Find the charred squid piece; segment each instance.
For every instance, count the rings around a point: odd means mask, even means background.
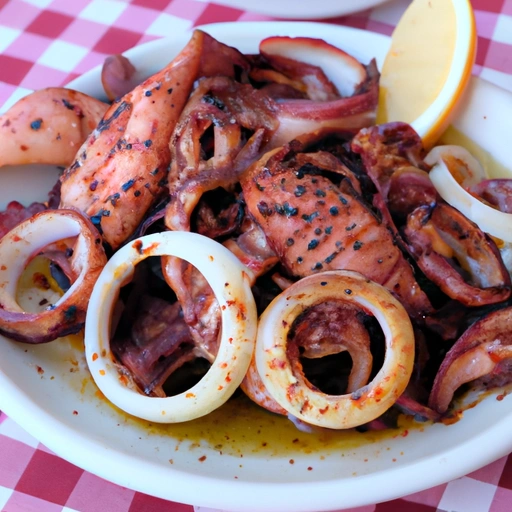
[[[214,292],[205,277],[189,262],[176,257],[166,256],[162,261],[162,270],[164,278],[170,288],[174,291],[181,306],[183,314],[183,320],[189,328],[190,335],[194,342],[197,351],[202,357],[211,362],[215,359],[218,351],[219,335],[222,323],[220,307]]]
[[[432,309],[426,296],[415,280],[411,266],[404,258],[388,225],[378,217],[359,195],[348,178],[342,178],[348,169],[340,169],[335,179],[342,181],[337,185],[323,173],[323,156],[315,153],[295,155],[288,145],[269,152],[246,171],[241,179],[241,183],[248,213],[262,229],[272,250],[277,254],[283,266],[290,276],[301,277],[327,270],[343,269],[358,271],[387,288],[402,302],[413,317],[419,318]]]
[[[90,221],[77,211],[71,210],[47,210],[38,213],[16,226],[0,240],[0,259],[3,263],[0,267],[0,332],[10,338],[29,343],[39,343],[48,342],[65,335],[79,332],[83,327],[91,291],[107,260],[101,241],[101,237]],[[31,313],[23,310],[17,302],[16,295],[19,279],[29,261],[46,248],[68,238],[74,238],[67,267],[71,286],[55,303],[38,312]],[[69,249],[68,245],[64,243],[64,247]]]
[[[226,247],[252,272],[253,280],[251,284],[260,276],[266,273],[279,262],[279,258],[269,245],[265,234],[258,224],[253,221],[250,217],[245,216],[241,227],[241,234],[235,238],[228,239],[222,244]]]
[[[294,325],[288,336],[287,356],[291,359],[298,360],[300,356],[309,359],[318,359],[345,351],[349,353],[353,362],[347,385],[346,392],[351,394],[368,383],[372,368],[373,358],[370,348],[370,336],[361,318],[361,310],[351,304],[341,303],[333,299],[311,307],[294,320]]]
[[[257,322],[256,308],[250,287],[247,269],[222,245],[199,234],[186,232],[164,232],[145,236],[133,241],[119,249],[108,262],[94,287],[89,305],[85,333],[87,362],[94,380],[107,399],[126,412],[149,421],[168,423],[187,421],[207,414],[222,405],[239,386],[249,366],[254,348]],[[193,334],[177,309],[165,309],[164,317],[178,328],[177,338],[165,341],[161,336],[167,330],[149,321],[149,325],[138,324],[141,337],[137,342],[142,350],[138,356],[136,348],[132,352],[136,364],[148,365],[154,372],[149,381],[149,390],[158,396],[146,396],[144,388],[114,356],[111,335],[112,317],[121,288],[130,282],[139,263],[150,257],[163,255],[186,261],[200,273],[211,289],[220,317],[221,328],[216,331],[215,350],[209,368],[200,380],[187,389],[163,398],[159,389],[165,375],[192,357],[202,357],[209,347],[195,345]],[[155,334],[155,352],[148,356],[148,361],[135,360],[140,356],[144,359],[144,346]],[[159,352],[162,357],[162,368],[154,359]],[[192,336],[187,336],[186,327]]]
[[[209,201],[204,199],[200,201],[196,211],[195,227],[194,231],[209,238],[215,239],[224,238],[233,234],[239,230],[243,221],[244,213],[243,205],[238,200],[219,209],[216,208],[219,198],[215,196]]]
[[[268,393],[290,415],[308,424],[334,429],[352,428],[365,424],[379,417],[392,406],[405,389],[412,373],[414,358],[414,336],[411,323],[403,306],[383,287],[369,280],[358,273],[349,271],[331,271],[314,275],[301,279],[275,298],[260,318],[255,354],[256,364],[259,376]],[[346,394],[335,395],[322,392],[308,380],[298,356],[298,346],[305,343],[306,353],[316,356],[345,348],[359,361],[354,361],[349,387],[358,389],[348,390]],[[359,314],[370,315],[378,321],[384,335],[385,351],[383,364],[372,380],[368,383],[368,368],[372,363],[370,352],[368,348],[368,334],[358,320],[354,321]],[[314,334],[308,329],[306,316],[328,314]],[[348,324],[352,324],[349,333],[344,331]],[[336,335],[341,336],[341,342],[335,343]],[[311,342],[309,334],[318,339]],[[339,310],[333,319],[332,313]]]
[[[163,386],[169,376],[184,364],[193,360],[197,357],[188,326],[184,321],[179,302],[171,304],[164,300],[154,297],[144,296],[138,304],[140,308],[137,312],[129,335],[119,339],[113,338],[111,344],[113,352],[117,359],[126,369],[128,377],[133,379],[137,385],[146,395],[151,396],[166,397]]]
[[[371,200],[374,207],[378,209],[393,229],[402,250],[407,251],[407,247],[402,241],[397,228],[401,228],[405,222],[408,214],[418,207],[424,205],[434,204],[438,196],[437,192],[429,177],[422,159],[424,152],[421,139],[409,124],[394,122],[363,129],[357,134],[351,142],[351,148],[356,154],[360,154],[364,168],[377,190]]]
[[[244,60],[240,53],[228,47],[216,57],[212,58],[212,48],[218,48],[220,44],[204,32],[196,30],[188,44],[170,64],[133,89],[111,106],[96,128],[78,151],[75,162],[65,170],[61,178],[61,207],[76,207],[87,214],[103,234],[104,240],[115,250],[133,234],[148,211],[164,194],[167,189],[167,178],[171,155],[169,147],[171,136],[196,80],[211,73],[220,73],[234,76],[236,72],[235,65]],[[232,58],[235,54],[238,60],[234,62]]]
[[[409,397],[405,391],[397,400],[394,405],[401,413],[413,416],[416,421],[423,422],[429,421],[436,422],[440,420],[441,416],[436,410],[424,405],[410,397]]]
[[[102,85],[109,100],[113,101],[128,93],[138,85],[137,71],[129,59],[120,54],[107,56],[102,66],[101,77]],[[247,60],[238,50],[223,44],[206,34],[207,41],[202,51],[201,64],[200,64],[203,76],[233,76],[233,66],[237,66],[242,70],[247,69]]]
[[[295,37],[275,36],[264,39],[260,44],[260,53],[268,64],[270,69],[259,68],[251,70],[250,76],[254,79],[263,78],[268,71],[269,81],[279,81],[283,83],[288,83],[305,93],[308,98],[315,101],[329,101],[338,99],[344,96],[351,96],[364,82],[367,77],[366,68],[356,59],[342,50],[331,45],[322,40],[303,37]],[[326,77],[326,73],[330,73],[330,77]]]
[[[409,215],[405,232],[405,236],[411,252],[424,274],[448,296],[467,306],[477,306],[501,302],[510,297],[511,291],[511,281],[495,243],[461,213],[443,201],[432,206],[421,206]]]
[[[17,201],[12,201],[7,204],[6,209],[0,213],[0,239],[8,233],[12,229],[23,221],[42,211],[47,209],[46,205],[42,203],[33,203],[26,207]]]
[[[351,150],[360,155],[366,170],[373,182],[385,201],[387,202],[391,185],[391,179],[396,172],[402,169],[413,167],[423,170],[428,169],[422,161],[425,155],[421,139],[411,126],[405,123],[393,122],[362,129],[358,132],[351,142]],[[403,191],[403,195],[407,195],[407,191]]]
[[[359,129],[374,124],[378,99],[379,74],[374,59],[366,67],[343,51],[321,40],[309,38],[271,37],[260,42],[260,51],[273,71],[270,78],[276,81],[276,73],[285,78],[283,82],[306,94],[306,98],[288,98],[276,99],[274,108],[280,125],[269,142],[267,150],[289,142],[302,134],[320,131],[326,132],[346,131],[355,134]],[[264,73],[260,72],[260,80]]]
[[[512,214],[512,179],[487,179],[480,182],[469,187],[469,191],[473,194],[479,197],[487,203],[493,206],[498,210],[505,213]]]
[[[108,100],[113,101],[127,94],[138,85],[136,74],[136,69],[128,58],[120,54],[107,56],[102,66],[101,75],[101,81]]]
[[[241,84],[227,77],[216,77],[201,80],[191,96],[181,116],[170,143],[172,161],[168,179],[168,183],[171,199],[166,215],[165,221],[168,229],[189,231],[191,214],[204,193],[220,187],[230,191],[238,181],[240,173],[259,156],[262,149],[277,125],[269,104],[268,98],[249,84]]]
[[[65,88],[52,87],[33,92],[16,102],[7,112],[0,116],[0,167],[6,165],[47,164],[67,166],[72,163],[78,149],[97,125],[107,110],[108,105],[83,93]]]
[[[417,207],[424,205],[434,205],[438,199],[438,195],[436,190],[431,181],[427,172],[412,166],[405,166],[394,172],[389,180],[389,187],[387,199],[387,206],[395,222],[400,226],[404,225],[408,215],[414,211]]]
[[[511,364],[512,360],[512,332],[510,328],[512,321],[512,308],[509,307],[493,312],[476,322],[460,337],[447,354],[436,376],[429,399],[429,406],[440,413],[445,413],[449,407],[455,392],[461,385],[478,380],[488,389],[493,387],[505,385],[512,380]]]

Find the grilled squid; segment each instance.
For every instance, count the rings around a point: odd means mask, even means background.
[[[290,83],[293,87],[303,91],[308,99],[294,98],[276,101],[274,108],[279,125],[268,145],[267,149],[284,144],[301,135],[318,131],[329,132],[346,132],[354,134],[361,128],[375,124],[378,97],[379,73],[374,59],[366,66],[344,51],[318,39],[298,37],[274,36],[260,42],[260,52],[270,64],[273,72],[271,78],[278,82]],[[260,70],[258,74],[260,79],[266,70]]]
[[[80,331],[84,325],[89,296],[96,280],[106,262],[106,258],[99,234],[90,221],[74,210],[46,210],[38,213],[16,226],[0,240],[0,328],[0,332],[13,339],[30,343],[39,343],[51,341],[59,337]],[[19,280],[28,262],[46,247],[62,240],[71,238],[75,241],[70,245],[66,244],[67,253],[70,257],[67,263],[68,275],[72,285],[56,303],[39,312],[27,312],[17,303],[16,294]]]
[[[468,306],[475,306],[496,303],[506,300],[511,294],[511,281],[495,243],[473,223],[457,210],[444,202],[440,202],[431,206],[427,205],[416,208],[408,217],[405,233],[412,254],[425,275],[450,297]]]
[[[511,378],[510,369],[512,361],[512,335],[510,328],[512,321],[512,308],[508,307],[491,313],[473,324],[458,340],[446,355],[436,376],[429,399],[429,407],[443,414],[448,410],[454,394],[462,385],[479,379],[481,383],[488,387],[504,385],[510,382]]]
[[[200,235],[188,232],[164,232],[139,238],[120,249],[108,262],[95,285],[90,301],[85,332],[87,362],[96,384],[109,400],[127,413],[150,421],[168,423],[187,421],[207,414],[222,405],[232,394],[240,384],[249,366],[255,343],[257,319],[256,307],[250,288],[249,270],[241,264],[233,254],[217,242]],[[186,260],[200,271],[211,287],[219,304],[222,326],[218,351],[216,357],[208,371],[199,382],[186,391],[170,397],[151,397],[144,395],[134,382],[127,377],[127,373],[116,361],[111,351],[110,342],[111,317],[121,286],[130,281],[136,265],[149,256],[174,256]]]
[[[51,87],[36,91],[24,97],[14,104],[7,112],[0,116],[0,165],[50,164],[67,166],[71,164],[80,146],[97,125],[107,110],[108,105],[79,91],[58,87]]]
[[[414,357],[414,335],[410,320],[403,306],[383,287],[352,271],[331,271],[309,276],[297,282],[276,297],[261,316],[258,331],[255,355],[257,369],[262,382],[276,402],[291,415],[309,424],[335,429],[352,428],[366,423],[378,417],[394,404],[405,389],[412,373]],[[377,320],[384,334],[386,350],[382,367],[370,382],[347,394],[339,395],[330,395],[320,391],[309,382],[298,359],[298,353],[289,342],[289,337],[297,318],[312,308],[327,301],[334,301],[345,307],[356,307]],[[362,366],[359,362],[353,365],[359,373]]]

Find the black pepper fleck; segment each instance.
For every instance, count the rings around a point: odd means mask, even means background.
[[[329,213],[333,216],[337,216],[339,214],[339,210],[336,206],[332,206],[329,210]]]
[[[30,125],[31,129],[36,131],[40,129],[43,121],[41,118],[37,118],[39,119],[35,119]]]
[[[314,212],[310,214],[304,214],[302,215],[302,219],[309,223],[310,222],[312,222],[315,218],[319,216],[319,212]]]
[[[363,245],[363,243],[358,240],[356,240],[353,245],[353,249],[356,251],[360,249]]]
[[[109,196],[108,201],[109,199],[112,205],[112,206],[116,206],[117,201],[120,197],[120,194],[118,193],[116,193]]]
[[[90,219],[94,226],[97,228],[101,235],[103,233],[102,226],[101,228],[101,223],[102,215],[98,215],[100,214],[92,216],[91,215]]]
[[[332,254],[325,258],[324,262],[327,264],[331,263],[338,253],[336,252],[332,253]]]
[[[306,191],[306,189],[304,186],[300,185],[298,185],[295,190],[294,193],[295,196],[298,197],[302,196]]]
[[[316,239],[312,239],[308,244],[307,250],[312,250],[319,246],[319,241]]]
[[[64,312],[64,318],[66,322],[71,322],[75,320],[77,311],[77,307],[74,305],[69,306]]]
[[[268,205],[265,201],[260,201],[257,206],[258,210],[263,217],[265,218],[271,216],[273,213],[273,211]]]
[[[121,187],[124,192],[125,192],[128,190],[134,185],[135,181],[136,180],[132,179],[124,183]]]

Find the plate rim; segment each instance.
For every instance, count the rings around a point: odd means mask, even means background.
[[[331,0],[326,0],[323,4],[321,1],[321,8],[319,8],[318,2],[308,2],[308,7],[301,9],[299,13],[281,8],[282,1],[265,0],[257,2],[253,2],[250,9],[247,9],[247,3],[243,0],[218,0],[217,3],[227,6],[242,9],[251,12],[273,17],[282,18],[289,20],[305,19],[304,18],[316,20],[321,19],[327,19],[351,14],[364,11],[385,3],[390,0],[354,0],[350,2],[339,0],[335,2]],[[207,4],[208,0],[199,0]],[[295,2],[293,7],[297,7],[297,2]]]

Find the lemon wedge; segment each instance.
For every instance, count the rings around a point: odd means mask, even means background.
[[[476,53],[476,26],[470,0],[413,0],[399,22],[392,35],[391,47],[385,59],[381,74],[379,103],[377,122],[401,121],[410,123],[421,137],[426,147],[431,147],[437,140],[449,124],[451,116],[469,81]]]

